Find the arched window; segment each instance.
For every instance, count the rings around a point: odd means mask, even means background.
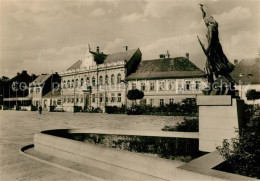
[[[88,76],[86,79],[86,85],[89,86],[90,86],[90,81]]]
[[[83,78],[81,78],[81,81],[80,86],[83,86],[84,82]]]
[[[105,79],[105,83],[107,86],[108,82],[108,75],[106,75]]]
[[[120,84],[121,82],[121,76],[120,72],[117,76],[117,84]]]
[[[78,79],[76,79],[76,83],[75,87],[78,87],[79,83],[78,85]]]
[[[68,80],[67,83],[67,87],[70,88],[70,80]]]
[[[71,88],[75,87],[74,86],[74,78],[71,82]]]
[[[63,84],[63,88],[66,88],[66,81],[64,80]]]
[[[114,84],[114,74],[112,74],[111,77],[111,84]]]
[[[99,84],[102,85],[103,85],[103,77],[101,75],[99,78]]]
[[[93,75],[92,80],[92,85],[95,86],[95,77]]]

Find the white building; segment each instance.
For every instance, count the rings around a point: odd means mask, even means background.
[[[139,65],[137,71],[127,77],[128,85],[128,89],[138,89],[143,91],[145,95],[143,99],[139,101],[141,105],[142,104],[148,104],[154,106],[158,106],[167,104],[172,103],[180,102],[184,99],[189,98],[196,98],[196,95],[201,94],[204,87],[204,83],[208,81],[203,71],[201,70],[191,62],[189,61],[187,56],[186,58],[182,57],[170,58],[163,58],[158,59],[142,61]]]
[[[253,102],[252,100],[248,100],[246,96],[247,91],[251,89],[255,89],[256,91],[260,91],[260,58],[252,58],[250,59],[244,59],[239,62],[235,62],[235,67],[232,73],[231,72],[231,76],[237,83],[235,87],[239,92],[239,97],[246,101],[245,102],[249,104],[253,104]],[[260,104],[260,100],[259,99],[254,101],[255,104]]]
[[[96,52],[89,51],[89,53],[83,61],[81,60],[78,61],[69,68],[61,73],[62,90],[61,92],[63,109],[66,111],[73,111],[73,106],[79,106],[83,109],[90,109],[99,107],[99,108],[103,109],[106,105],[111,106],[122,106],[126,101],[126,89],[124,81],[126,77],[130,74],[135,71],[141,60],[142,54],[139,49],[127,50],[126,51],[113,54],[106,55],[99,51],[99,47],[98,46]]]

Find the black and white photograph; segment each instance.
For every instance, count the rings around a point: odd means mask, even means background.
[[[198,180],[213,181],[260,180],[260,0],[0,0],[0,181],[7,181],[160,181]]]

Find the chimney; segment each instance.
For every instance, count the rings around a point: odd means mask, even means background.
[[[170,55],[168,50],[167,49],[166,57],[169,58],[170,58]]]
[[[235,65],[239,62],[238,61],[237,59],[234,59],[234,63]]]
[[[96,53],[99,53],[99,46],[97,46],[96,51]]]
[[[188,60],[189,60],[189,54],[188,51],[185,55]]]
[[[160,54],[159,57],[160,59],[164,59],[165,57],[165,55],[164,54]]]

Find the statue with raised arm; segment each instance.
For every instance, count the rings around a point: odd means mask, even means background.
[[[206,36],[208,41],[208,45],[206,49],[203,45],[199,39],[199,41],[206,56],[207,57],[206,68],[209,78],[209,83],[213,83],[215,79],[217,79],[220,75],[224,76],[232,83],[234,82],[232,78],[230,77],[229,73],[233,71],[234,67],[234,65],[229,62],[222,49],[222,47],[219,41],[218,23],[216,22],[212,16],[207,16],[206,12],[204,11],[203,6],[204,5],[200,4],[200,8],[202,12],[203,18],[208,31]]]

